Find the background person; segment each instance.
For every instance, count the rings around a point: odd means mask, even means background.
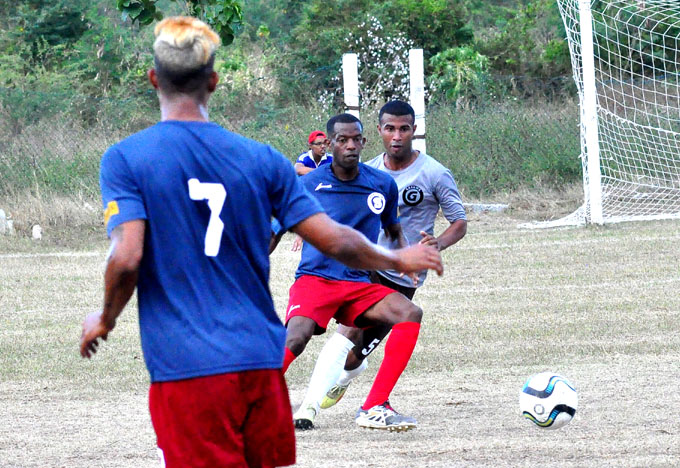
[[[154,66],[148,78],[158,93],[162,121],[110,147],[102,158],[100,179],[107,231],[112,240],[104,276],[104,303],[102,311],[90,314],[84,319],[80,345],[81,356],[89,358],[115,326],[117,318],[137,287],[141,342],[151,381],[149,400],[151,417],[164,465],[169,468],[233,466],[266,467],[290,465],[295,462],[295,443],[289,397],[281,370],[285,330],[274,309],[268,286],[270,225],[271,215],[329,256],[359,268],[442,269],[437,251],[406,249],[393,254],[371,244],[362,235],[329,219],[304,189],[289,162],[272,148],[230,132],[208,120],[207,103],[219,80],[212,67],[219,40],[215,32],[196,18],[177,17],[164,20],[155,27]]]
[[[308,144],[309,150],[300,154],[298,157],[294,166],[296,173],[301,176],[310,172],[320,166],[331,162],[332,156],[326,152],[328,145],[328,140],[326,134],[321,131],[312,131],[308,137]]]

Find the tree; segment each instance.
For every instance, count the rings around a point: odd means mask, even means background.
[[[449,48],[468,44],[472,42],[474,36],[471,28],[467,25],[468,19],[468,12],[465,6],[465,0],[388,0],[383,2],[376,2],[378,8],[374,14],[385,24],[395,24],[393,29],[403,34],[414,42],[416,46],[424,49],[426,58],[434,55]]]
[[[484,92],[484,84],[488,76],[488,58],[480,54],[468,46],[448,49],[439,53],[430,59],[431,74],[428,79],[430,90],[434,98],[449,101],[455,101],[458,107],[467,107]]]
[[[550,78],[567,75],[571,72],[569,53],[564,28],[555,0],[534,0],[524,7],[519,9],[515,17],[508,22],[504,30],[487,41],[482,41],[476,46],[480,52],[490,58],[490,64],[492,69],[505,75],[515,75],[536,78]]]
[[[221,37],[223,44],[228,45],[232,43],[243,22],[241,3],[237,0],[188,0],[181,2],[187,15],[197,17],[203,20],[212,27]],[[129,18],[133,23],[137,22],[142,26],[150,24],[154,21],[162,19],[164,15],[157,6],[158,0],[116,0],[116,6],[122,13],[124,19]],[[170,0],[176,2],[179,0]]]

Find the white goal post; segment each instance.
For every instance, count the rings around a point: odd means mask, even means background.
[[[556,0],[566,29],[574,76],[579,96],[581,121],[581,154],[585,200],[583,206],[573,214],[560,220],[532,225],[546,227],[590,223],[600,224],[624,221],[680,218],[680,0]]]
[[[424,71],[423,49],[409,49],[409,75],[410,103],[414,109],[416,130],[413,143],[413,148],[426,153],[425,112],[425,94]],[[358,55],[354,53],[347,53],[342,55],[343,93],[345,107],[347,112],[360,119],[360,114],[358,66]]]

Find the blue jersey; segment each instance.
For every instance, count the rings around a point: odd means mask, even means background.
[[[350,226],[362,233],[371,241],[375,243],[381,229],[399,223],[398,212],[398,189],[396,183],[392,177],[383,172],[360,163],[358,176],[350,181],[342,181],[335,176],[330,165],[325,165],[305,175],[301,179],[306,189],[313,194],[330,217],[340,223]],[[296,272],[296,278],[305,275],[312,275],[334,280],[370,282],[369,272],[360,270],[354,270],[335,260],[325,256],[313,246],[305,242],[302,250],[300,263]]]
[[[275,311],[268,286],[269,272],[268,246],[270,238],[270,218],[275,215],[286,229],[322,210],[319,205],[304,189],[289,162],[272,148],[227,131],[214,123],[165,121],[131,136],[110,148],[102,157],[100,179],[108,234],[121,223],[137,219],[146,219],[146,232],[138,282],[139,317],[142,347],[152,383],[254,369],[273,369],[282,367],[285,331]]]
[[[311,150],[300,154],[297,159],[295,163],[300,163],[309,168],[315,169],[323,165],[330,164],[332,161],[332,155],[325,153],[317,164],[315,160]]]

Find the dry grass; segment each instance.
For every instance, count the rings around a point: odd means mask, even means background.
[[[320,414],[316,430],[298,434],[298,467],[375,467],[552,466],[583,467],[620,466],[674,466],[680,459],[680,409],[675,383],[680,375],[680,297],[680,258],[676,246],[680,238],[680,222],[631,223],[598,228],[528,231],[516,230],[516,212],[503,215],[474,215],[466,238],[457,246],[445,252],[446,276],[431,278],[415,297],[426,313],[420,340],[410,365],[393,392],[392,402],[398,410],[418,418],[419,428],[406,434],[362,430],[354,425],[352,416],[369,389],[381,352],[372,359],[368,371],[350,389],[342,403]],[[80,319],[101,302],[101,277],[105,244],[92,240],[78,255],[44,256],[48,248],[0,256],[0,405],[3,409],[0,427],[0,459],[3,467],[158,467],[146,402],[147,378],[140,355],[136,315],[131,307],[99,354],[90,362],[79,359],[76,348]],[[547,369],[563,373],[576,384],[580,399],[576,419],[564,429],[552,432],[536,429],[518,416],[517,395],[526,376]],[[286,238],[272,257],[271,289],[279,312],[284,309],[298,254],[289,252],[290,238]],[[306,381],[324,338],[316,338],[287,374],[293,406],[301,401]]]

